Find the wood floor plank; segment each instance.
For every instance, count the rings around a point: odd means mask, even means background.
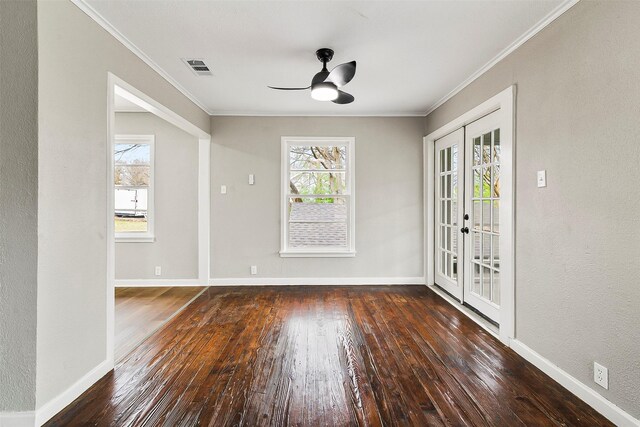
[[[52,426],[94,425],[99,426],[365,426],[397,425],[434,426],[611,426],[604,418],[501,343],[424,286],[412,286],[304,287],[212,287],[125,357],[109,373],[46,424]],[[131,319],[138,315],[131,292],[121,293]],[[166,292],[156,291],[149,298],[161,298]]]

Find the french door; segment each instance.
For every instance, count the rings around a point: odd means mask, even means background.
[[[495,112],[465,126],[435,142],[435,260],[435,283],[494,322],[499,323],[500,313],[500,176],[501,156],[500,133],[500,115]]]

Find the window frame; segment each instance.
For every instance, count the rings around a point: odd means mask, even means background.
[[[281,142],[281,249],[279,253],[281,257],[352,257],[356,256],[355,243],[355,137],[290,137],[282,136]],[[347,147],[345,175],[346,191],[339,196],[348,199],[347,242],[346,248],[324,247],[292,248],[288,246],[289,234],[289,222],[288,201],[291,196],[289,184],[290,170],[290,147],[295,146],[335,146],[338,145]]]
[[[119,144],[148,144],[150,147],[150,158],[149,162],[150,168],[149,184],[147,192],[147,232],[129,232],[119,233],[115,232],[115,243],[151,243],[155,241],[155,230],[154,226],[155,220],[155,199],[154,195],[155,185],[155,135],[132,135],[119,134],[114,136],[114,142],[112,152],[112,157],[115,153],[115,147]],[[112,214],[115,221],[115,205]],[[115,172],[116,163],[114,158],[113,166]],[[114,181],[113,191],[115,192],[116,186]]]

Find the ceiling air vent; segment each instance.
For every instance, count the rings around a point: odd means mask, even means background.
[[[212,76],[211,70],[209,68],[202,59],[187,59],[183,58],[183,60],[188,67],[198,76]]]

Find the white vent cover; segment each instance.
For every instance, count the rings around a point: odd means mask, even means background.
[[[212,76],[211,70],[209,68],[206,64],[203,59],[183,58],[183,62],[198,76]]]

